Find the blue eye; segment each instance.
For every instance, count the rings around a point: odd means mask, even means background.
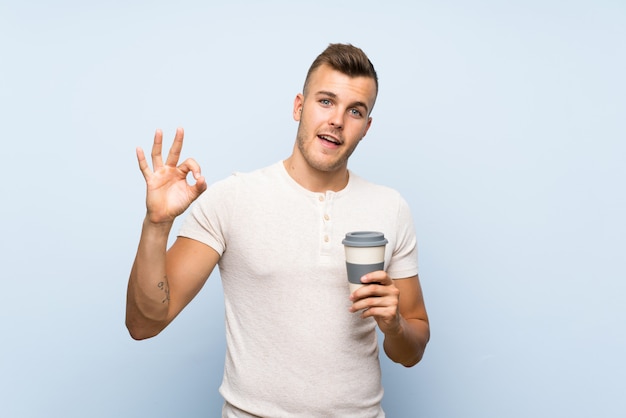
[[[332,102],[328,99],[321,99],[320,102],[321,104],[326,105],[330,105],[331,103]]]
[[[362,113],[357,109],[354,108],[350,110],[351,114],[355,116],[362,116]]]

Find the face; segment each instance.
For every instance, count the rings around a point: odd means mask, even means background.
[[[294,103],[293,118],[299,122],[296,141],[297,149],[307,164],[313,169],[324,172],[340,171],[346,169],[348,159],[368,130],[371,124],[370,114],[376,98],[376,86],[373,78],[363,77],[350,77],[323,64],[312,73],[305,92],[297,95]]]

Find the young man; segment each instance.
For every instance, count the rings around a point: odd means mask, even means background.
[[[311,64],[302,93],[294,99],[293,118],[299,123],[293,152],[288,159],[248,174],[236,174],[208,187],[197,163],[191,158],[178,165],[183,139],[183,129],[178,129],[165,163],[161,157],[162,133],[157,130],[152,150],[152,171],[141,149],[137,150],[138,163],[147,183],[147,212],[135,261],[129,278],[126,324],[133,339],[151,338],[165,328],[197,294],[217,264],[224,287],[227,353],[224,376],[220,391],[224,398],[223,417],[384,417],[376,325],[383,332],[385,352],[389,358],[409,368],[420,361],[429,337],[429,325],[417,273],[416,239],[410,211],[404,199],[394,190],[365,181],[346,168],[350,156],[369,129],[378,87],[377,75],[366,54],[352,45],[332,44]],[[385,257],[386,271],[376,271],[362,277],[367,285],[349,294],[342,240],[347,232],[358,230],[382,231],[388,240]],[[166,247],[172,223],[198,198],[169,251]],[[190,171],[196,181],[192,186],[185,180]]]

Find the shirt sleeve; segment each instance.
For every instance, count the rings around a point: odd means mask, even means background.
[[[184,219],[177,236],[193,239],[201,242],[209,246],[221,255],[225,252],[228,230],[229,214],[232,213],[229,206],[233,205],[236,189],[233,184],[234,175],[211,185],[195,202]]]
[[[417,241],[415,229],[410,209],[404,198],[399,197],[396,230],[396,244],[391,257],[391,261],[387,269],[388,275],[393,279],[400,279],[412,277],[418,275],[418,262]]]

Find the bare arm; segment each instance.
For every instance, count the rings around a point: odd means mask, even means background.
[[[412,367],[420,361],[423,355],[430,336],[429,322],[418,277],[416,276],[410,278],[393,280],[383,271],[378,271],[367,275],[362,278],[362,282],[376,282],[381,284],[374,284],[360,288],[350,296],[353,301],[352,312],[362,311],[362,317],[373,317],[377,322],[379,327],[385,336],[383,345],[385,352],[390,359],[407,367]]]
[[[202,243],[191,239],[179,237],[167,252],[159,231],[155,231],[144,222],[144,228],[137,255],[131,271],[127,294],[126,325],[133,339],[143,339],[155,336],[167,326],[199,292],[219,260],[219,253]]]
[[[206,188],[206,183],[200,172],[200,168],[194,160],[189,159],[177,166],[183,142],[184,131],[179,127],[165,164],[162,159],[162,131],[156,131],[151,156],[154,170],[150,170],[142,149],[137,149],[138,164],[147,184],[146,205],[147,211],[136,256],[129,279],[127,295],[126,325],[132,337],[136,339],[148,338],[157,334],[170,323],[199,291],[214,267],[219,257],[215,251],[197,241],[178,239],[171,249],[167,251],[168,238],[174,219],[185,211],[189,206]],[[185,177],[191,172],[195,179],[195,184],[189,185]],[[198,253],[202,253],[203,257],[197,257]]]

